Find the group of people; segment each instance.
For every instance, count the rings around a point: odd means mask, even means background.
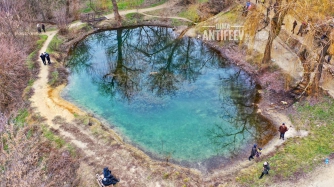
[[[37,25],[37,29],[38,33],[41,33],[43,29],[44,32],[46,32],[45,29],[45,25],[43,24],[40,25],[39,22]]]
[[[250,2],[250,0],[247,0],[246,3],[246,4],[243,8],[242,12],[242,16],[247,16],[249,10],[251,10],[255,5]],[[276,13],[278,8],[278,4],[276,1],[272,6],[272,0],[269,1],[269,6],[265,9],[267,9],[267,18],[269,15],[269,13],[271,9],[274,9],[275,14]],[[263,4],[261,5],[265,6],[265,0],[256,0],[255,3],[256,4]]]
[[[102,184],[105,186],[113,185],[119,182],[119,180],[112,175],[110,169],[109,171],[108,167],[106,167],[103,169],[103,173]]]
[[[262,149],[257,146],[257,144],[254,144],[251,151],[251,154],[248,159],[250,162],[252,158],[253,160],[254,158],[254,156],[259,157],[261,155]],[[278,132],[279,130],[280,136],[279,140],[280,139],[283,139],[284,141],[284,136],[288,129],[285,124],[286,123],[282,123],[279,127]],[[263,170],[261,176],[258,178],[261,179],[265,174],[269,174],[270,166],[269,167],[269,162],[264,162],[263,166]]]
[[[309,26],[310,25],[304,22],[302,22],[299,28],[297,35],[301,34],[299,35],[302,36],[303,34],[307,34],[310,29]],[[291,31],[294,35],[294,31],[296,27],[298,24],[296,20],[295,19],[293,23],[293,27]]]
[[[50,55],[48,53],[44,52],[45,53],[41,53],[40,58],[41,58],[44,65],[46,65],[46,59],[48,62],[48,64],[51,64]]]

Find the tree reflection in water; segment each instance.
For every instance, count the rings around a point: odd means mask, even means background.
[[[219,55],[210,51],[204,44],[188,37],[176,39],[171,29],[164,27],[154,27],[147,26],[133,29],[119,29],[115,31],[101,32],[94,35],[89,39],[82,42],[78,48],[84,47],[83,49],[75,51],[74,57],[68,63],[72,71],[77,71],[86,70],[93,78],[93,80],[99,87],[100,92],[113,97],[117,93],[130,102],[136,94],[143,89],[147,89],[159,96],[168,95],[173,95],[183,81],[194,82],[201,73],[201,69],[208,64],[210,66],[217,66]],[[91,58],[92,53],[86,45],[91,40],[98,41],[99,45],[103,46],[106,58],[97,63],[104,65],[94,66],[94,62],[86,64]]]
[[[172,96],[176,94],[185,94],[178,92],[185,83],[195,83],[199,76],[211,70],[215,70],[227,66],[226,61],[216,52],[210,49],[198,40],[186,37],[182,38],[176,38],[170,28],[150,26],[133,28],[122,28],[117,30],[100,32],[90,36],[81,42],[74,52],[68,64],[71,70],[78,72],[84,71],[91,76],[92,80],[98,88],[99,92],[111,98],[119,97],[130,103],[136,101],[141,94],[148,91],[157,97]],[[215,145],[218,154],[222,150],[227,150],[232,151],[237,150],[243,146],[241,142],[245,141],[247,136],[250,135],[254,138],[254,141],[262,144],[262,140],[268,140],[273,133],[273,129],[269,122],[257,115],[254,115],[255,107],[253,104],[256,96],[255,89],[255,83],[249,76],[242,71],[236,68],[237,71],[228,72],[220,77],[215,77],[215,83],[217,80],[220,84],[219,102],[221,103],[221,109],[213,109],[212,115],[220,115],[222,122],[215,125],[213,129],[208,130],[207,136],[202,138],[209,139],[211,143]],[[152,97],[143,97],[146,103],[154,102]],[[99,46],[93,49],[89,46],[93,43]],[[199,89],[196,94],[201,94],[204,90]],[[208,85],[201,85],[204,87]]]
[[[259,99],[257,94],[254,90],[256,86],[255,82],[249,76],[245,75],[246,73],[240,70],[225,78],[221,78],[221,88],[220,99],[222,103],[221,107],[223,111],[221,117],[227,123],[234,127],[228,128],[225,123],[220,124],[216,124],[214,128],[210,129],[207,134],[210,140],[217,147],[217,152],[222,152],[219,150],[229,150],[230,154],[235,154],[238,149],[246,139],[246,135],[252,136],[254,140],[254,143],[258,143],[261,146],[268,142],[276,134],[276,130],[270,122],[262,116],[255,114],[256,110],[256,106],[254,102]],[[225,91],[229,89],[229,93]],[[238,129],[236,130],[230,130],[228,129]],[[242,76],[245,78],[240,78]],[[234,108],[234,110],[230,109]]]

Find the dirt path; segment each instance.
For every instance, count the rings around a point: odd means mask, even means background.
[[[59,92],[62,88],[62,86],[53,91],[47,84],[48,78],[48,65],[44,66],[39,58],[38,62],[42,65],[38,77],[33,86],[35,92],[31,99],[32,105],[39,114],[47,119],[46,124],[53,128],[58,130],[59,134],[80,149],[84,158],[88,162],[81,162],[80,171],[85,178],[85,182],[83,186],[96,186],[95,181],[95,172],[99,171],[103,166],[113,164],[113,170],[121,180],[120,186],[177,186],[177,182],[173,182],[161,179],[162,173],[175,172],[182,169],[170,165],[161,167],[161,163],[146,159],[146,160],[136,158],[136,154],[141,155],[142,158],[148,158],[139,150],[131,151],[126,145],[115,140],[108,140],[110,145],[101,150],[99,145],[106,140],[96,138],[90,131],[81,126],[76,125],[72,122],[75,118],[73,114],[74,112],[81,115],[85,114],[81,110],[59,97]],[[325,186],[330,186],[334,183],[334,179],[331,177],[334,172],[334,164],[330,163],[329,167],[325,168],[319,168],[312,174],[300,180],[294,185],[289,182],[283,183],[278,186]],[[273,54],[273,58],[277,64],[289,73],[299,65],[289,64],[287,61],[297,57],[276,41]],[[208,183],[215,178],[233,173],[244,167],[251,165],[250,161],[244,161],[224,170],[217,171],[204,180]],[[143,9],[120,11],[121,15],[137,12],[142,13],[173,6],[176,2],[172,1],[155,7]],[[289,119],[270,110],[260,111],[273,116],[277,124],[283,121],[290,125]],[[275,147],[283,143],[277,138],[264,147],[263,154],[268,154],[273,151],[275,151]],[[47,47],[57,31],[46,32],[48,38],[39,52],[39,54],[46,51]],[[63,125],[54,123],[53,119],[59,115],[66,120],[66,123],[71,123],[71,127],[67,127]],[[296,132],[292,126],[286,135],[287,137],[296,136],[303,136],[307,134],[306,132]],[[80,25],[82,22],[75,22],[71,27]],[[301,75],[298,73],[293,75],[297,80]],[[261,34],[259,42],[265,42]],[[105,17],[113,18],[113,13]],[[157,175],[157,170],[164,171]],[[141,162],[145,162],[145,166],[141,166]],[[258,48],[263,44],[258,43]],[[178,17],[170,17],[173,18],[182,19]],[[195,182],[192,186],[197,186]],[[187,21],[184,17],[183,20]]]
[[[55,125],[52,121],[56,116],[60,116],[70,121],[74,120],[74,115],[70,111],[63,107],[56,104],[54,97],[50,97],[51,89],[48,84],[48,65],[44,65],[39,57],[38,63],[42,64],[38,77],[38,78],[34,83],[33,87],[34,91],[34,95],[31,98],[32,105],[40,115],[46,118],[46,123],[51,127],[59,130],[61,135],[72,139],[72,143],[78,147],[83,148],[88,156],[94,154],[86,148],[86,144],[75,140],[73,134],[59,129],[59,126]],[[47,51],[47,47],[57,32],[58,31],[53,31],[45,33],[48,37],[43,46],[39,52],[39,54],[43,53],[43,52]],[[80,110],[76,110],[78,114],[80,114]]]
[[[174,6],[178,1],[174,0],[170,0],[160,5],[154,7],[139,9],[121,10],[119,12],[120,15],[123,16],[130,13],[139,13],[149,17],[164,18],[173,19],[177,19],[189,22],[194,22],[184,17],[173,16],[169,17],[163,16],[158,16],[146,14],[145,12],[148,12],[162,9]],[[76,22],[71,24],[70,27],[70,28],[80,26],[78,25],[84,24],[80,21],[78,21]],[[104,15],[108,19],[114,19],[114,15],[112,12],[111,14]]]

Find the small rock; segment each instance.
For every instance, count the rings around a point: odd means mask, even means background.
[[[284,105],[285,105],[289,104],[285,101],[282,101],[280,102]]]

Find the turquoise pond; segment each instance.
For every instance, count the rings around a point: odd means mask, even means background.
[[[237,67],[232,65],[218,53],[196,39],[186,37],[178,38],[170,28],[152,26],[134,27],[100,32],[90,35],[80,42],[71,52],[68,66],[71,72],[68,85],[62,93],[63,97],[85,110],[103,119],[128,142],[137,147],[156,159],[168,159],[175,163],[196,167],[211,167],[235,154],[243,155],[248,154],[253,143],[266,142],[273,135],[273,129],[271,124],[260,116],[256,115],[253,103],[258,99],[256,85],[249,75]]]

